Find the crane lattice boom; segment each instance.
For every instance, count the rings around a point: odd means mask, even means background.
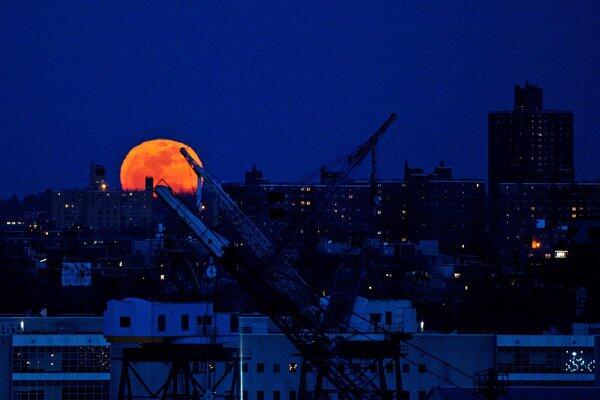
[[[267,314],[307,360],[316,367],[321,377],[325,377],[340,393],[355,399],[378,397],[383,398],[387,392],[386,387],[381,388],[362,372],[355,370],[352,360],[346,353],[350,347],[343,337],[337,337],[334,341],[326,332],[327,310],[297,271],[280,253],[275,251],[273,245],[241,210],[222,188],[219,183],[182,148],[181,152],[195,172],[214,193],[227,219],[231,222],[242,239],[239,243],[229,242],[208,228],[176,198],[175,194],[167,186],[159,185],[154,190],[177,214],[182,220],[207,247],[214,256],[219,259],[225,268],[250,295],[262,311]],[[327,201],[335,190],[363,160],[396,117],[393,113],[370,138],[348,157],[348,164],[325,197]]]
[[[199,178],[203,178],[204,182],[215,194],[223,213],[230,222],[235,225],[237,231],[242,237],[244,243],[252,249],[257,256],[261,258],[267,256],[272,252],[273,248],[272,244],[247,216],[241,210],[237,205],[226,193],[222,188],[218,181],[213,177],[201,166],[195,161],[184,147],[180,147],[180,151]]]

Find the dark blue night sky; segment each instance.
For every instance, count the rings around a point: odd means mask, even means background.
[[[116,184],[120,162],[130,147],[147,138],[166,137],[183,141],[195,148],[208,167],[225,180],[241,180],[244,171],[255,163],[273,180],[294,180],[359,143],[393,110],[399,118],[380,146],[381,178],[401,178],[403,161],[430,169],[442,159],[460,176],[483,178],[487,176],[487,111],[512,108],[513,85],[527,80],[544,88],[546,107],[575,111],[575,149],[578,180],[600,179],[600,22],[600,1],[384,2],[170,2],[42,2],[2,1],[0,5],[0,159],[1,197],[39,191],[49,187],[84,187],[91,159],[107,165],[112,182]]]

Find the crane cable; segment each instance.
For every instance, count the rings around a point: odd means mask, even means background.
[[[460,373],[471,380],[475,383],[476,381],[475,377],[467,372],[459,368],[436,356],[420,347],[403,339],[402,343],[414,348],[418,351],[424,354],[446,366]],[[432,371],[425,366],[423,366],[427,372],[447,382],[456,387],[464,390],[473,395],[477,395],[475,392],[464,387],[447,378]],[[369,320],[365,317],[351,310],[351,314],[373,326],[381,329],[384,333],[391,334],[395,333],[383,327],[378,325]],[[371,341],[375,341],[375,339],[366,333],[360,331],[356,328],[349,326],[348,327],[354,335],[361,336]],[[421,367],[419,364],[405,356],[401,356],[401,358],[414,365]],[[337,304],[348,309],[348,306],[338,301]]]

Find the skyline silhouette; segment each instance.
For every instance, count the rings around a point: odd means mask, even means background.
[[[190,144],[213,173],[228,181],[242,181],[244,172],[255,164],[273,181],[293,181],[363,141],[391,111],[398,113],[398,121],[379,146],[380,177],[401,179],[403,162],[430,170],[442,160],[454,169],[456,176],[479,178],[487,177],[487,112],[512,109],[513,86],[528,81],[543,88],[546,108],[574,111],[575,165],[577,180],[597,180],[600,176],[597,105],[600,101],[600,49],[599,2],[555,2],[501,3],[441,2],[295,4],[162,4],[155,2],[98,5],[77,3],[28,5],[20,2],[2,5],[1,84],[0,144],[5,154],[0,158],[1,198],[57,187],[83,187],[91,160],[107,166],[110,184],[117,185],[120,164],[130,149],[144,140],[165,137]]]

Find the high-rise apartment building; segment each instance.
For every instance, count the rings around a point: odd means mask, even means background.
[[[490,184],[508,182],[572,182],[574,178],[573,147],[573,112],[566,111],[547,110],[543,108],[543,90],[526,82],[525,87],[515,86],[514,107],[512,111],[490,112],[488,118],[488,171]]]
[[[556,250],[563,250],[572,223],[583,218],[595,218],[600,212],[600,183],[574,182],[573,125],[573,112],[545,110],[543,106],[543,90],[526,82],[525,87],[515,86],[514,111],[494,112],[489,113],[489,214],[496,255],[504,262],[523,264],[535,262],[534,253],[541,253],[544,258],[553,261]]]

